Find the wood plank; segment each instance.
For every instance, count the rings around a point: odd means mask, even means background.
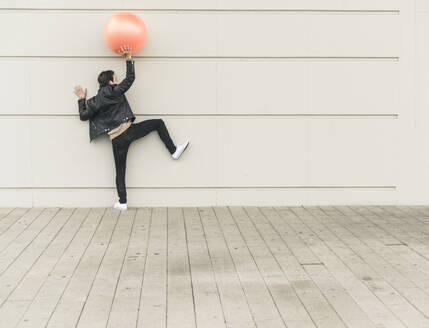
[[[269,247],[268,240],[277,237],[268,224],[259,223],[263,218],[259,210],[255,207],[230,207],[232,215],[252,255],[276,305],[287,327],[315,327],[314,323],[306,309],[302,303],[295,290],[292,284],[288,279],[282,269],[278,259],[278,249]]]
[[[413,217],[414,218],[418,220],[424,224],[429,224],[429,217],[428,208],[423,206],[414,206],[396,205],[394,207],[405,213],[412,215]]]
[[[43,212],[44,208],[32,208],[27,212],[26,212],[16,221],[12,223],[8,222],[9,227],[4,230],[0,235],[0,253],[10,245],[29,225]]]
[[[22,327],[45,327],[60,298],[68,284],[83,256],[95,233],[98,228],[105,210],[102,207],[97,209],[91,209],[88,217],[82,225],[71,243],[45,281],[33,299],[25,309],[15,309],[14,312],[18,312],[20,321],[17,326]],[[12,294],[5,305],[7,311],[7,306],[20,302],[20,295],[19,294]],[[18,315],[13,316],[18,317]]]
[[[65,251],[69,248],[70,244],[75,237],[86,220],[90,209],[86,208],[76,208],[70,217],[61,229],[43,251],[43,253],[38,257],[36,262],[32,265],[31,269],[27,271],[25,275],[8,299],[33,299],[42,285],[63,255]],[[34,249],[34,244],[29,246]],[[55,220],[56,222],[59,218],[57,216]]]
[[[389,305],[391,299],[395,297],[402,297],[399,293],[382,279],[366,262],[336,236],[331,231],[328,227],[332,227],[337,230],[335,221],[331,219],[318,208],[312,206],[303,208],[296,212],[299,219],[305,224],[308,229],[307,235],[300,235],[306,239],[310,239],[309,243],[315,245],[313,250],[319,254],[321,259],[328,269],[336,278],[377,327],[406,327],[395,315],[393,306],[389,311]],[[338,259],[333,256],[334,253]]]
[[[4,304],[11,293],[18,289],[18,285],[23,283],[25,296],[19,299],[21,300],[28,301],[32,299],[46,276],[49,272],[50,262],[56,262],[56,254],[52,257],[49,256],[50,251],[54,253],[58,252],[61,254],[68,242],[68,236],[70,227],[72,235],[75,231],[77,225],[73,226],[73,215],[76,209],[70,208],[63,208],[58,211],[55,209],[50,213],[55,213],[49,223],[31,242],[4,271],[0,274],[0,283],[3,287],[0,291],[0,305]],[[61,245],[61,236],[60,239],[60,244],[58,249],[57,239],[58,235],[65,235],[66,240],[65,245]],[[19,317],[7,318],[16,323]],[[82,216],[77,215],[79,225]],[[26,277],[29,272],[29,279],[25,279]],[[46,267],[42,264],[46,261]],[[46,251],[48,255],[44,257]],[[34,265],[34,271],[31,270]]]
[[[262,275],[259,271],[258,264],[256,260],[247,246],[246,242],[241,233],[234,218],[238,213],[234,210],[229,211],[227,207],[215,207],[214,210],[221,229],[235,265],[239,277],[251,309],[257,327],[287,327],[281,315],[270,290],[267,286]]]
[[[427,223],[420,220],[412,213],[393,206],[385,206],[381,207],[377,206],[375,207],[370,207],[373,212],[385,218],[384,222],[393,223],[388,230],[392,235],[398,236],[406,245],[398,245],[397,250],[400,252],[408,254],[413,264],[417,265],[422,271],[429,273],[429,226]]]
[[[167,327],[166,317],[167,313],[167,220],[167,208],[152,208],[150,228],[146,261],[144,269],[140,300],[139,313],[137,327],[158,328],[163,328]]]
[[[131,235],[125,256],[122,270],[120,275],[108,321],[107,327],[136,328],[140,303],[141,290],[143,279],[143,273],[145,269],[145,264],[147,255],[148,239],[150,231],[150,225],[152,208],[137,208],[135,219],[132,229]]]
[[[403,323],[413,322],[423,327],[427,324],[426,319],[428,308],[428,294],[421,290],[416,283],[410,280],[403,268],[404,259],[397,256],[394,251],[379,240],[379,236],[375,233],[373,227],[362,216],[346,206],[331,207],[325,206],[322,209],[328,216],[333,218],[337,224],[336,228],[338,232],[336,235],[371,266],[380,276],[400,293],[405,299],[405,301],[394,293],[386,293],[383,302],[393,309],[395,314],[400,318]],[[373,288],[383,292],[387,289],[373,284]],[[383,282],[380,278],[377,283]]]
[[[215,212],[212,208],[205,207],[197,209],[200,219],[211,261],[219,290],[219,296],[222,303],[226,326],[236,328],[257,328],[256,323],[242,284],[239,278],[235,264],[223,233],[216,218]]]
[[[16,249],[11,248],[11,253],[5,251],[3,254],[5,261],[0,263],[2,264],[2,269],[0,277],[0,283],[3,287],[0,291],[0,305],[4,302],[26,273],[34,264],[53,241],[70,219],[75,209],[67,208],[60,209],[59,211],[54,207],[47,216],[46,214],[46,220],[49,222],[43,230],[42,230],[22,249],[22,245],[18,245]],[[10,259],[13,253],[17,257]],[[19,253],[15,250],[21,250]],[[10,246],[16,246],[14,244]],[[23,244],[27,242],[26,240]]]
[[[234,206],[230,207],[148,208],[131,208],[126,213],[104,208],[35,208],[23,213],[2,236],[8,236],[8,247],[1,253],[6,261],[0,279],[0,328],[75,327],[160,327],[247,328],[251,327],[326,328],[342,327],[425,328],[429,326],[429,289],[427,260],[423,252],[428,244],[425,234],[429,224],[429,206],[336,206],[274,207]],[[413,246],[395,244],[405,240]]]
[[[318,260],[318,263],[309,263],[303,266],[305,270],[321,290],[324,295],[341,318],[347,327],[375,327],[374,323],[370,321],[368,317],[352,297],[348,293],[345,288],[340,282],[345,282],[345,279],[353,277],[350,273],[348,269],[344,267],[340,261],[332,254],[328,248],[314,238],[314,233],[313,235],[303,223],[299,220],[297,212],[301,215],[303,214],[300,208],[296,207],[279,207],[277,210],[280,216],[287,215],[287,224],[292,231],[296,234],[315,256]],[[328,263],[324,262],[328,259]],[[340,271],[333,271],[335,269]]]
[[[1,220],[5,217],[10,213],[16,209],[17,208],[11,207],[0,207],[0,220]]]
[[[18,322],[22,315],[26,310],[31,303],[31,300],[12,300],[14,301],[9,301],[3,304],[0,308],[0,324],[2,328],[15,328]]]
[[[187,249],[186,236],[182,208],[168,208],[167,215],[167,231],[168,235],[167,242],[167,327],[176,328],[181,328],[196,327],[196,322],[194,302],[194,294],[189,262],[189,255]]]
[[[317,327],[345,327],[344,323],[324,296],[303,267],[305,264],[320,263],[314,255],[285,222],[288,220],[283,218],[275,211],[272,210],[268,212],[263,211],[263,216],[260,216],[255,223],[258,229],[262,229],[270,231],[270,236],[269,241],[277,260],[304,306]]]
[[[396,257],[399,257],[404,260],[400,262],[403,271],[409,279],[429,294],[429,277],[427,273],[429,269],[424,270],[421,265],[417,266],[415,265],[416,259],[415,253],[412,253],[404,243],[409,244],[409,248],[418,249],[421,251],[422,247],[414,246],[419,241],[415,238],[409,237],[408,233],[397,226],[404,224],[393,215],[388,216],[377,213],[379,210],[362,206],[354,208],[361,215],[372,223],[373,223],[378,234],[380,236],[385,240],[385,244],[389,246],[395,254]],[[425,267],[429,264],[421,261]],[[422,257],[416,257],[420,260]],[[423,244],[423,252],[425,248]]]
[[[58,208],[47,208],[33,221],[27,229],[14,240],[13,244],[11,244],[5,249],[0,253],[0,274],[6,270],[28,246],[37,237],[40,232],[42,232],[51,221],[60,209]]]
[[[126,251],[130,240],[132,228],[134,223],[136,212],[135,208],[127,211],[121,211],[119,219],[114,231],[110,242],[93,282],[84,306],[80,315],[77,325],[82,328],[89,327],[98,327],[102,328],[106,327],[114,298],[125,259]]]
[[[3,305],[0,309],[0,318],[2,317],[1,312],[7,309],[8,305],[4,303],[19,301],[32,301],[42,286],[49,276],[56,265],[63,255],[78,232],[81,226],[87,218],[89,209],[79,209],[74,211],[68,220],[42,253],[36,260],[32,266],[23,275],[15,271],[13,276],[20,278],[19,282],[10,292],[5,298]],[[13,313],[14,317],[9,316],[9,320],[7,324],[12,327],[17,324],[23,312],[15,311]]]
[[[195,307],[196,327],[203,328],[224,328],[229,327],[229,321],[227,323],[224,315],[218,286],[213,266],[199,213],[197,208],[193,207],[191,208],[183,208],[184,221],[186,234],[186,241],[188,252],[192,282],[192,287],[194,298]]]
[[[5,212],[4,212],[1,217],[0,226],[0,236],[13,226],[13,224],[24,216],[27,212],[31,211],[32,214],[34,212],[29,209],[30,208],[16,208],[11,211]],[[37,212],[37,208],[35,211]]]
[[[75,326],[78,322],[82,311],[85,306],[87,299],[96,276],[108,247],[111,241],[112,235],[118,222],[119,212],[111,208],[106,211],[103,217],[102,221],[95,234],[88,248],[83,255],[79,264],[68,283],[46,325],[48,327],[54,328]]]

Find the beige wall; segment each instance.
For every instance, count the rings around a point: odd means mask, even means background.
[[[101,70],[113,68],[122,79],[125,68],[124,60],[114,56],[104,44],[102,36],[103,25],[109,16],[121,9],[131,10],[142,17],[147,26],[148,39],[144,48],[136,57],[136,81],[126,95],[139,121],[151,118],[164,118],[175,143],[189,137],[191,144],[181,161],[173,161],[155,132],[132,144],[128,157],[126,180],[129,206],[157,206],[315,204],[429,204],[428,98],[425,88],[429,81],[429,6],[426,0],[250,0],[83,1],[34,0],[30,1],[0,0],[0,60],[2,103],[0,110],[0,135],[2,147],[0,178],[0,206],[110,206],[116,198],[114,161],[110,141],[104,136],[89,144],[88,123],[79,120],[73,86],[79,84],[88,87],[89,98],[97,92],[96,77]]]

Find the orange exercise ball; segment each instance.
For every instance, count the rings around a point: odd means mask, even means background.
[[[105,42],[110,49],[115,53],[120,54],[121,46],[131,46],[131,54],[138,52],[146,41],[146,28],[144,23],[140,17],[130,12],[122,11],[111,16],[104,25],[104,33],[103,33]]]

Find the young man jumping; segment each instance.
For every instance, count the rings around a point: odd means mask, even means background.
[[[116,171],[116,187],[119,199],[120,200],[113,205],[114,209],[127,210],[127,197],[125,181],[126,164],[126,160],[128,149],[131,143],[136,140],[143,137],[156,129],[161,139],[170,153],[173,159],[177,160],[189,144],[189,140],[176,146],[173,142],[165,125],[162,119],[152,119],[134,123],[135,117],[125,96],[125,92],[130,88],[135,78],[134,64],[129,47],[123,46],[120,54],[126,57],[126,77],[121,83],[117,83],[116,76],[114,72],[110,70],[101,72],[98,77],[98,81],[100,87],[96,96],[86,100],[86,96],[87,90],[84,91],[81,86],[76,86],[74,92],[78,96],[79,116],[82,121],[89,120],[90,142],[97,137],[104,134],[108,134],[112,144],[114,158]]]

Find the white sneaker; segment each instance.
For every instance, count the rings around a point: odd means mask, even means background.
[[[177,160],[185,150],[188,146],[189,145],[189,141],[185,141],[184,143],[180,144],[176,147],[176,151],[172,154],[173,159]]]
[[[116,202],[113,207],[114,209],[123,210],[127,210],[127,206],[126,202],[125,204],[122,204],[118,202]]]

